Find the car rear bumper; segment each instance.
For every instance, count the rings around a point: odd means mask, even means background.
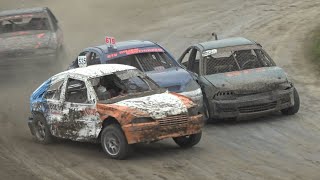
[[[211,117],[216,118],[231,118],[238,117],[238,118],[251,116],[255,116],[281,110],[289,107],[293,106],[294,102],[293,92],[293,88],[286,90],[279,90],[263,93],[249,95],[241,96],[234,100],[210,100],[210,111]]]
[[[201,132],[201,128],[203,127],[204,123],[202,115],[201,114],[195,116],[187,117],[183,119],[177,118],[178,116],[167,117],[167,118],[159,121],[147,123],[131,124],[126,125],[122,126],[122,128],[126,136],[128,143],[131,144],[143,142],[150,142],[164,139],[169,138],[184,136],[194,134]]]

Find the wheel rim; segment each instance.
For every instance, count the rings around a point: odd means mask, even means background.
[[[109,134],[104,140],[104,147],[108,153],[109,154],[114,156],[118,154],[120,150],[120,141],[118,137],[115,134],[111,133],[113,134]]]
[[[35,125],[36,132],[36,136],[39,140],[43,141],[45,138],[45,132],[46,134],[45,129],[45,124],[43,122],[39,121],[37,121],[37,123]]]

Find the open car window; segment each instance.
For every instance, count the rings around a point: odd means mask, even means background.
[[[88,103],[87,89],[84,81],[69,78],[67,84],[67,86],[65,94],[65,100],[66,102],[77,103]]]
[[[206,65],[206,75],[213,74],[235,71],[264,67],[268,67],[273,66],[275,65],[271,59],[265,52],[260,49],[246,49],[233,51],[231,50],[223,51],[219,51],[219,48],[216,53],[203,57],[204,58],[204,62]]]
[[[159,89],[158,85],[153,82],[152,80],[145,76],[134,75],[136,74],[132,72],[130,73],[126,72],[128,73],[119,72],[119,77],[115,74],[108,75],[101,77],[90,79],[90,81],[97,96],[98,100],[107,100],[121,96],[125,96],[128,94],[132,94],[145,92]]]
[[[64,80],[61,80],[51,85],[50,88],[49,88],[44,96],[46,99],[59,100],[60,100],[61,92],[63,86]]]

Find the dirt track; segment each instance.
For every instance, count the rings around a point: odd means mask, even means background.
[[[99,145],[85,143],[63,142],[47,146],[39,145],[33,141],[26,123],[29,108],[28,99],[33,89],[54,72],[60,71],[54,67],[40,68],[29,65],[25,67],[1,67],[1,76],[0,147],[0,179],[194,179],[320,179],[320,127],[319,122],[320,110],[320,81],[313,66],[309,65],[304,53],[304,43],[309,37],[309,32],[316,27],[320,16],[320,2],[313,0],[300,1],[296,0],[245,1],[237,0],[204,0],[200,1],[176,0],[159,1],[139,0],[125,2],[124,0],[110,1],[103,0],[89,1],[70,0],[66,1],[58,0],[25,0],[25,7],[38,6],[49,6],[58,17],[65,34],[65,43],[70,56],[67,65],[81,49],[87,46],[103,43],[103,38],[106,34],[114,36],[119,40],[134,39],[149,39],[158,42],[166,47],[177,57],[189,44],[209,39],[212,31],[217,32],[221,37],[242,36],[258,41],[268,50],[275,61],[289,73],[296,84],[302,101],[300,112],[296,116],[286,117],[276,113],[268,117],[244,122],[209,125],[205,127],[202,141],[198,146],[187,150],[181,150],[170,140],[147,145],[139,145],[130,159],[123,161],[110,160],[106,158]],[[22,0],[0,0],[0,10],[18,7]]]

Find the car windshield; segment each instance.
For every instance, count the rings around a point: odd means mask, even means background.
[[[99,100],[106,100],[114,98],[120,96],[125,96],[129,94],[134,94],[144,92],[151,91],[159,89],[159,86],[149,78],[143,74],[138,72],[135,70],[128,70],[130,71],[118,72],[115,74],[108,75],[101,77],[95,78],[90,80]]]
[[[205,73],[206,75],[236,71],[255,68],[275,66],[275,64],[267,53],[261,49],[240,49],[234,50],[229,48],[227,49],[217,49],[206,51],[202,54],[204,60],[205,66]]]
[[[0,17],[0,34],[6,33],[10,33],[22,31],[42,30],[50,30],[50,27],[49,22],[45,14],[25,14],[23,15],[18,15],[12,16]]]
[[[159,71],[167,69],[175,66],[172,59],[166,54],[163,52],[152,52],[148,53],[143,53],[125,56],[123,57],[117,58],[107,61],[107,63],[118,64],[123,64],[133,66],[144,72],[153,71]]]

